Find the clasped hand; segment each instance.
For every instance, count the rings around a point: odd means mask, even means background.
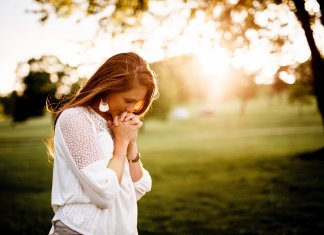
[[[110,127],[114,134],[115,139],[126,141],[128,142],[128,144],[136,142],[137,137],[138,133],[138,129],[143,125],[143,123],[139,118],[138,116],[132,113],[124,112],[122,114],[118,116],[114,116],[112,121],[109,120],[108,123],[109,127]]]

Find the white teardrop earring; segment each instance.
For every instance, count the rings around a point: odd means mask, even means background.
[[[105,112],[109,111],[108,98],[106,102],[103,102],[102,97],[99,105],[99,109],[101,112]]]

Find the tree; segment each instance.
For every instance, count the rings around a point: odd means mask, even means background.
[[[306,11],[304,1],[302,0],[294,0],[296,10],[295,12],[297,17],[301,23],[303,29],[311,52],[311,64],[313,79],[313,87],[315,96],[317,101],[317,105],[320,113],[322,117],[323,124],[324,126],[324,71],[323,69],[324,65],[324,61],[314,39],[314,34],[312,28],[312,21],[314,21],[313,17]],[[323,1],[318,1],[320,8],[321,12],[321,16],[320,18],[322,26],[324,26],[324,5]]]
[[[291,85],[291,87],[289,90],[289,102],[292,103],[297,103],[299,106],[299,115],[303,115],[303,106],[308,105],[312,103],[312,98],[314,95],[314,91],[312,83],[312,72],[311,63],[312,62],[308,61],[304,63],[299,65],[296,69],[297,79],[295,83]]]
[[[35,0],[40,7],[39,13],[43,14],[42,21],[46,21],[51,12],[57,15],[66,17],[80,10],[86,15],[100,15],[97,13],[104,13],[98,17],[100,27],[111,32],[114,35],[127,31],[127,29],[140,25],[143,16],[152,20],[154,19],[161,24],[176,14],[184,17],[187,23],[178,27],[178,33],[173,33],[173,37],[165,39],[168,42],[180,37],[185,31],[185,29],[196,16],[203,13],[205,18],[205,22],[213,22],[215,29],[221,36],[220,43],[235,55],[239,51],[248,51],[253,45],[255,40],[267,40],[272,46],[272,53],[279,56],[284,47],[292,43],[294,38],[286,33],[290,23],[276,11],[279,9],[286,11],[287,16],[290,11],[294,13],[300,22],[305,34],[311,53],[311,59],[313,78],[313,86],[319,110],[324,124],[324,71],[321,69],[324,63],[319,50],[316,45],[312,28],[315,21],[319,23],[323,26],[324,22],[323,14],[324,10],[323,1],[317,1],[321,12],[308,12],[305,8],[305,0],[239,0],[233,1],[179,0],[175,2],[182,7],[161,13],[149,7],[149,3],[163,7],[163,1],[152,0],[150,1],[146,0],[142,1],[138,0],[118,0],[112,3],[108,1],[92,1],[88,0],[80,1],[75,0],[63,1]],[[139,38],[132,41],[142,43],[145,39],[142,33]],[[274,28],[279,28],[275,34],[271,30]],[[165,43],[160,47],[168,47]],[[214,43],[212,37],[210,43]]]
[[[28,112],[28,116],[32,117],[36,116],[40,116],[44,114],[44,108],[46,104],[46,97],[55,95],[56,88],[54,84],[50,80],[50,74],[46,72],[31,72],[24,78],[23,82],[26,87],[22,95],[26,103],[25,105]]]
[[[14,123],[15,122],[24,121],[30,117],[40,116],[44,114],[47,99],[49,98],[53,101],[57,101],[58,104],[62,104],[58,101],[65,95],[69,95],[74,85],[78,82],[77,78],[76,69],[68,65],[64,64],[55,56],[43,56],[38,59],[33,58],[24,63],[20,63],[17,67],[18,82],[21,84],[22,89],[20,96],[16,91],[12,93],[11,98],[13,100],[14,106],[12,113]]]
[[[14,111],[14,107],[15,97],[17,97],[18,96],[16,91],[12,91],[8,96],[0,97],[0,102],[3,106],[3,114],[8,116],[12,115],[13,111]]]
[[[324,126],[324,70],[322,69],[324,66],[324,61],[316,44],[312,27],[315,21],[319,18],[323,27],[324,25],[324,1],[316,1],[319,5],[321,13],[317,14],[321,16],[316,16],[316,14],[308,12],[305,8],[305,0],[295,0],[291,1],[287,0],[278,0],[256,1],[240,0],[233,4],[227,4],[217,20],[221,21],[220,26],[223,32],[223,42],[232,46],[238,45],[241,46],[252,44],[250,40],[245,32],[252,29],[261,32],[265,30],[267,26],[263,26],[257,23],[257,21],[255,17],[257,12],[261,12],[267,9],[270,4],[272,3],[289,6],[290,10],[294,12],[297,18],[300,22],[305,34],[311,53],[311,62],[313,85],[314,92],[317,102],[318,109],[321,115],[323,124]],[[280,35],[274,35],[271,39],[274,46],[274,53],[278,53],[279,51],[289,38],[279,34]],[[198,1],[206,3],[196,9],[203,9],[208,12],[218,4],[218,1]],[[245,18],[242,23],[236,19],[235,15],[242,13],[240,12],[245,12]],[[286,27],[286,23],[284,21],[281,27]],[[278,20],[275,16],[271,21]],[[283,33],[286,30],[282,30]]]

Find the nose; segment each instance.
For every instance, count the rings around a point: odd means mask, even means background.
[[[129,105],[126,107],[126,111],[130,113],[133,113],[134,111],[134,105]]]

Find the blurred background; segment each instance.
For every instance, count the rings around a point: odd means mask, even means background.
[[[160,96],[146,117],[139,138],[139,146],[145,167],[151,172],[154,188],[139,203],[139,234],[324,234],[324,140],[323,136],[324,104],[324,2],[317,0],[131,0],[14,0],[0,2],[0,27],[1,31],[0,58],[0,199],[1,206],[0,223],[1,234],[48,234],[53,214],[50,203],[52,164],[48,159],[44,142],[52,130],[52,115],[44,110],[46,99],[62,104],[88,79],[105,60],[116,53],[134,51],[146,59],[158,77]]]

